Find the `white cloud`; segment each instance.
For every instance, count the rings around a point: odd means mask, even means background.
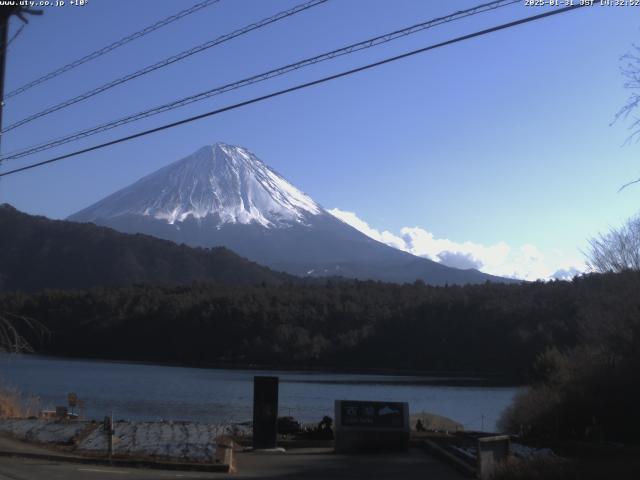
[[[473,257],[470,253],[453,252],[449,251],[443,251],[438,254],[438,261],[447,266],[460,269],[481,269],[483,266],[481,262]]]
[[[546,254],[539,250],[535,245],[527,244],[514,248],[502,241],[488,246],[468,241],[460,243],[447,239],[435,238],[433,234],[420,227],[403,227],[398,235],[388,231],[380,231],[372,227],[354,213],[336,208],[328,211],[339,219],[372,238],[395,248],[457,268],[475,268],[489,274],[529,280],[546,279],[569,279],[585,270],[584,261],[576,256],[566,256],[556,247]]]
[[[358,217],[354,212],[345,211],[335,208],[328,211],[336,217],[344,222],[360,231],[369,237],[398,249],[404,249],[405,243],[403,239],[387,231],[381,232],[371,227],[363,220]]]

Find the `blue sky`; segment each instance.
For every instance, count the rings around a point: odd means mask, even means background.
[[[61,219],[148,173],[216,141],[245,146],[322,205],[374,237],[401,248],[442,261],[451,256],[489,272],[531,278],[547,277],[557,270],[580,265],[587,238],[620,223],[637,212],[640,186],[616,192],[621,185],[640,176],[640,145],[622,146],[629,132],[625,123],[609,124],[629,94],[623,87],[620,58],[640,37],[640,7],[593,7],[579,10],[443,48],[336,81],[0,180],[0,200],[30,213]],[[322,5],[212,49],[5,134],[1,144],[3,153],[53,138],[312,55],[481,3],[477,1],[332,0]],[[90,0],[85,7],[45,7],[43,17],[34,17],[9,48],[5,92],[196,2],[169,0]],[[163,58],[300,3],[286,0],[225,0],[5,102],[4,125]],[[25,159],[11,161],[0,167],[5,170],[205,111],[510,20],[544,11],[523,3],[434,28],[368,51],[361,52],[167,113]]]

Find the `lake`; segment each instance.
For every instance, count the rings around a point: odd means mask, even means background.
[[[432,377],[309,372],[191,368],[88,360],[66,359],[29,355],[14,355],[0,354],[0,384],[16,387],[23,393],[37,395],[43,407],[53,407],[66,404],[68,392],[75,392],[85,403],[85,413],[88,418],[100,419],[113,411],[115,419],[144,420],[185,420],[216,423],[240,422],[250,420],[252,416],[253,375],[274,375],[280,377],[279,405],[281,415],[291,415],[303,422],[318,422],[325,415],[333,416],[333,404],[336,399],[362,400],[404,401],[409,403],[410,412],[427,411],[451,418],[465,425],[465,429],[495,430],[497,420],[517,392],[519,387],[447,386],[428,384]]]

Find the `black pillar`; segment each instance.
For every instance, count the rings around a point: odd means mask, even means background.
[[[253,425],[253,447],[257,449],[262,449],[275,448],[277,440],[278,395],[278,377],[258,376],[254,376],[254,383]]]

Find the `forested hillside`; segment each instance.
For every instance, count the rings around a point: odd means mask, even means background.
[[[188,247],[145,235],[130,235],[117,232],[111,229],[94,225],[52,220],[22,213],[7,204],[0,205],[0,291],[35,291],[45,288],[87,288],[97,286],[127,286],[139,283],[163,285],[187,284],[197,280],[237,284],[279,283],[294,278],[285,274],[277,273],[243,258],[224,248],[205,249]]]
[[[49,291],[33,294],[6,294],[0,297],[0,310],[37,319],[52,332],[48,341],[35,345],[40,352],[64,355],[204,364],[262,365],[415,370],[462,373],[496,374],[519,381],[528,379],[536,357],[552,347],[567,351],[588,340],[625,345],[632,341],[638,330],[640,303],[640,273],[628,272],[620,274],[590,275],[567,282],[535,283],[516,285],[492,284],[469,286],[430,287],[420,283],[400,285],[374,282],[327,282],[321,285],[287,284],[239,287],[205,284],[171,288],[143,286],[125,288],[70,291]]]

